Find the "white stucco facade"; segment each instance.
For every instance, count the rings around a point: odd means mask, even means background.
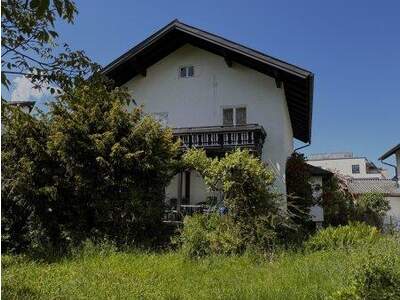
[[[322,176],[312,176],[310,182],[312,190],[312,194],[315,201],[319,201],[321,199],[323,192],[323,180]],[[323,209],[321,205],[315,204],[317,205],[313,205],[310,209],[310,213],[312,221],[317,223],[317,224],[321,225],[324,220],[324,214]]]
[[[381,171],[377,171],[372,173],[367,170],[368,160],[363,157],[359,158],[341,158],[329,159],[313,160],[308,160],[308,163],[314,166],[323,168],[324,169],[347,176],[350,176],[354,178],[373,178],[386,179],[385,174]],[[353,173],[353,166],[359,166],[359,173]]]
[[[223,58],[206,51],[187,44],[172,53],[148,68],[146,76],[138,75],[125,84],[137,104],[143,106],[145,112],[163,116],[166,125],[173,128],[222,125],[222,108],[233,106],[246,107],[248,124],[258,124],[264,127],[267,134],[262,151],[262,159],[272,166],[277,176],[277,187],[280,192],[285,193],[285,173],[286,161],[293,151],[293,133],[284,91],[284,87],[278,89],[273,78],[234,62],[232,67],[228,67]],[[191,179],[191,203],[196,203],[205,200],[205,186],[198,174],[192,174]],[[194,77],[186,78],[180,78],[179,73],[180,66],[194,66]],[[167,189],[167,196],[176,196],[176,177]]]
[[[390,208],[390,209],[386,214],[384,221],[385,224],[388,225],[394,226],[396,228],[400,230],[400,194],[396,195],[392,195],[385,197],[389,202]]]

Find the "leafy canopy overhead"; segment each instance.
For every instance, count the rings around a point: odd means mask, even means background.
[[[61,47],[57,41],[58,35],[55,24],[59,19],[72,24],[78,11],[73,1],[69,0],[3,0],[2,5],[2,39],[1,43],[2,51],[2,84],[8,88],[10,84],[9,75],[22,75],[28,77],[36,88],[48,86],[51,93],[57,92],[54,86],[61,89],[72,86],[75,77],[82,77],[99,68],[86,55],[83,51],[73,51],[65,42]]]

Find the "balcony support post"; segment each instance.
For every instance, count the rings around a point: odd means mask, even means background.
[[[177,195],[177,213],[179,214],[181,211],[182,197],[182,193],[183,177],[183,173],[181,170],[178,174],[178,178]]]

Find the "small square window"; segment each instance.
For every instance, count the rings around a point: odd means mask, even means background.
[[[184,66],[179,69],[179,76],[182,78],[194,77],[194,66]]]
[[[360,167],[357,163],[357,165],[352,165],[352,173],[355,174],[359,174],[360,172]]]
[[[233,125],[233,108],[226,108],[228,109],[223,109],[223,125]]]

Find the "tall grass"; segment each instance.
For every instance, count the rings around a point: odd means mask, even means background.
[[[393,238],[382,238],[374,244],[361,248],[320,251],[309,253],[286,251],[279,252],[274,260],[265,260],[253,254],[229,257],[223,256],[213,256],[198,260],[185,259],[179,252],[158,253],[130,252],[117,252],[111,249],[104,251],[84,251],[77,255],[54,263],[36,262],[23,257],[9,256],[2,256],[2,296],[7,299],[177,299],[324,299],[336,291],[345,287],[355,267],[361,264],[367,255],[371,253],[391,255],[400,255],[399,243]]]

